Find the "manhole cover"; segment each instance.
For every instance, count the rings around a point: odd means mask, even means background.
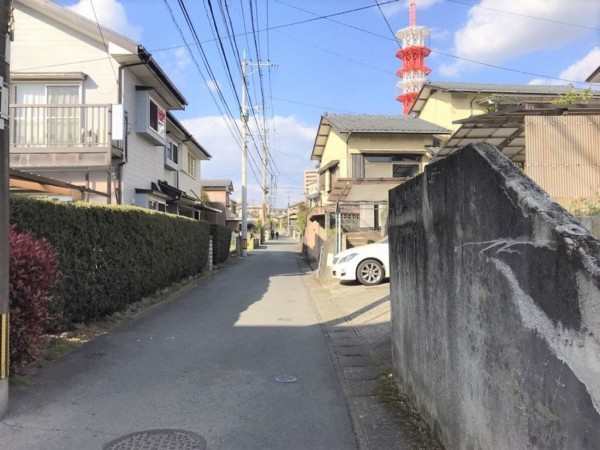
[[[206,447],[206,442],[202,437],[194,433],[182,430],[162,429],[164,430],[153,430],[137,432],[129,434],[114,440],[104,445],[103,450],[204,450]]]
[[[297,377],[290,375],[280,375],[274,377],[275,381],[282,383],[292,383],[297,381],[298,380]]]

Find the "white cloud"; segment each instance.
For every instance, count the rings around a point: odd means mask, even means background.
[[[238,138],[232,137],[230,130],[223,116],[208,116],[182,120],[183,124],[196,139],[212,156],[211,160],[202,163],[201,176],[206,179],[215,178],[231,179],[234,184],[234,197],[241,195],[241,150]],[[281,174],[278,177],[280,186],[303,187],[303,171],[314,167],[314,163],[309,159],[316,132],[315,128],[308,127],[299,122],[296,117],[274,116],[274,130],[269,130],[269,152]],[[251,138],[248,138],[249,148],[248,169],[248,200],[250,204],[259,203],[262,199],[262,191],[257,181],[262,179],[260,158]],[[249,123],[250,133],[256,136],[257,147],[262,151],[262,145],[252,118]],[[287,198],[284,189],[279,189],[279,206],[283,205]],[[289,195],[293,198],[302,190],[293,190]],[[240,122],[236,120],[238,127]]]
[[[559,48],[591,31],[585,27],[597,27],[600,22],[600,7],[598,3],[588,0],[526,0],[481,0],[479,4],[469,10],[467,23],[454,34],[454,52],[457,56],[471,60],[493,64],[499,64],[510,58],[541,50],[550,50]],[[458,73],[471,65],[463,61],[458,61],[451,66],[447,66],[442,70],[448,73]],[[497,11],[511,11],[512,15]],[[571,26],[563,23],[576,24],[580,26]],[[538,20],[530,17],[545,19],[547,20]]]
[[[79,0],[79,2],[71,6],[67,6],[67,8],[95,22],[97,17],[98,22],[103,26],[130,38],[137,41],[141,40],[142,28],[131,24],[126,17],[126,12],[123,4],[116,0]]]
[[[586,78],[590,76],[600,65],[600,47],[594,47],[590,52],[581,59],[572,64],[558,75],[559,80],[555,79],[541,78],[536,78],[527,83],[531,85],[554,84],[556,85],[569,84],[571,81],[584,83]]]
[[[213,92],[217,92],[220,88],[220,84],[218,81],[214,80],[207,80],[206,84],[209,90]]]
[[[192,59],[186,47],[179,47],[172,51],[164,52],[156,52],[156,56],[159,63],[165,72],[172,80],[177,85],[185,85],[186,80],[189,76],[190,72],[188,69],[192,63]],[[195,74],[197,72],[191,71]]]
[[[559,74],[559,78],[567,80],[579,81],[584,82],[586,78],[590,76],[600,65],[600,47],[596,46],[584,57],[570,66]]]

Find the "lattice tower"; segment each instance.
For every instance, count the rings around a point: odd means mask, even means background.
[[[396,39],[401,42],[402,48],[396,52],[396,57],[402,59],[403,63],[402,67],[395,74],[403,79],[395,86],[403,91],[397,98],[397,100],[403,103],[403,110],[404,114],[408,114],[419,92],[426,80],[426,76],[430,74],[431,70],[425,66],[425,59],[430,53],[430,49],[425,46],[425,39],[430,35],[430,31],[427,27],[416,26],[416,5],[414,1],[410,3],[409,16],[409,27],[399,30],[396,34]]]

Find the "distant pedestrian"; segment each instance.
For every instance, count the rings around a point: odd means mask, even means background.
[[[275,238],[277,241],[279,237],[279,233],[277,230],[275,233]]]
[[[270,234],[270,238],[273,239],[274,239],[274,234],[275,234],[273,229],[271,229]]]

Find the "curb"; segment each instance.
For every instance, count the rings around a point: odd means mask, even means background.
[[[386,379],[386,370],[367,342],[360,336],[347,318],[346,314],[334,302],[312,272],[310,264],[298,254],[298,264],[304,276],[303,280],[311,298],[314,311],[319,319],[321,327],[329,349],[331,360],[336,370],[339,382],[344,393],[357,441],[358,449],[379,449],[408,448],[396,446],[402,439],[393,415],[379,399],[378,391]]]

